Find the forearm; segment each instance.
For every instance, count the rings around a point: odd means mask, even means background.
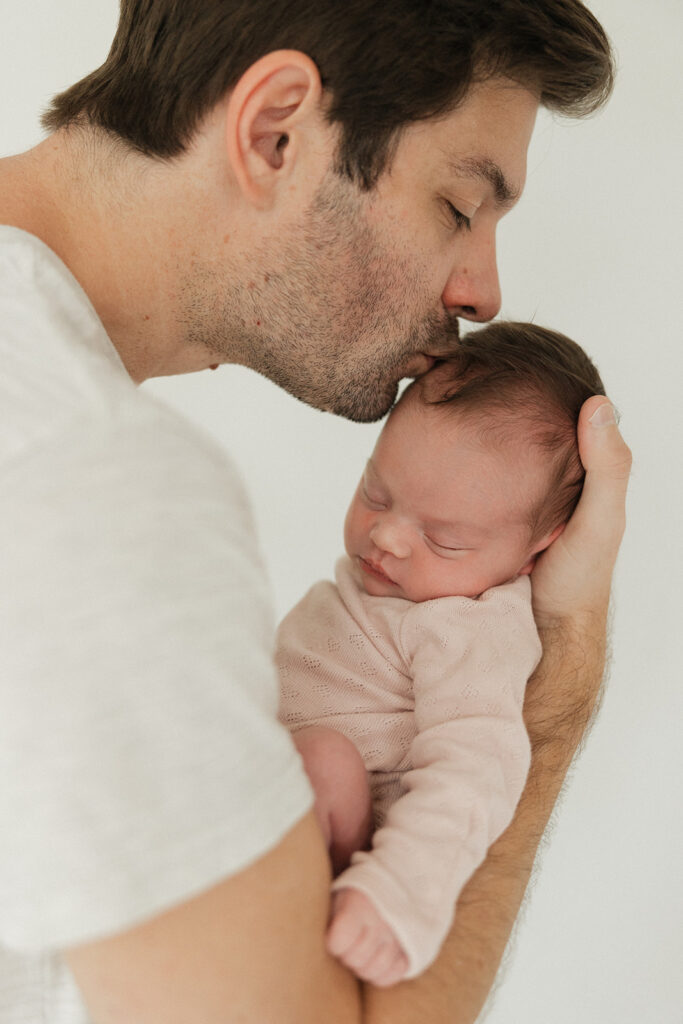
[[[97,1024],[185,1024],[189,1021],[217,1024],[361,1024],[359,987],[356,978],[327,953],[323,942],[329,908],[330,862],[315,815],[312,810],[291,829],[277,846],[237,874],[121,934],[103,938],[63,952],[89,1010],[88,1018]]]
[[[385,990],[365,987],[364,997],[366,1024],[474,1024],[492,986],[530,877],[537,848],[562,787],[563,781],[593,712],[604,668],[605,641],[604,620],[597,616],[589,622],[548,626],[542,633],[544,656],[528,687],[525,705],[525,718],[532,743],[532,760],[527,784],[510,827],[490,849],[486,859],[463,890],[458,903],[454,924],[435,964],[419,978]]]

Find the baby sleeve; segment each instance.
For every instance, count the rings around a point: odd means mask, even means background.
[[[400,642],[413,674],[416,735],[410,749],[411,770],[404,775],[404,793],[389,810],[384,826],[375,833],[372,851],[354,853],[351,866],[334,881],[333,890],[352,886],[368,896],[403,946],[409,959],[408,979],[421,973],[435,958],[453,920],[455,905],[460,891],[511,820],[525,782],[530,758],[530,747],[522,716],[525,684],[540,659],[541,649],[531,610],[529,578],[525,577],[487,592],[476,600],[453,597],[416,605],[403,619]]]

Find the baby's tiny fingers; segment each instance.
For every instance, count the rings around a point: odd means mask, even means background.
[[[409,963],[408,958],[398,943],[393,942],[381,947],[376,954],[364,967],[362,973],[362,978],[378,987],[387,987],[394,984],[403,979],[408,969]]]
[[[408,968],[408,960],[394,933],[377,911],[369,899],[361,892],[351,889],[342,889],[335,894],[332,909],[332,920],[328,929],[326,942],[328,951],[339,958],[362,979],[380,985],[393,984],[404,976]]]
[[[383,988],[392,986],[405,979],[409,964],[408,959],[402,952],[396,961],[384,972],[371,981],[377,987]]]
[[[365,926],[355,915],[341,912],[333,918],[327,932],[326,941],[328,952],[337,957],[342,957],[361,940],[365,930]]]
[[[354,944],[348,949],[342,958],[344,963],[355,971],[361,977],[365,977],[364,973],[366,965],[374,958],[379,947],[378,938],[372,929],[365,928]]]

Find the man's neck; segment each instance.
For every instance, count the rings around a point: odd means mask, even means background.
[[[175,251],[178,230],[166,212],[174,209],[173,197],[162,196],[172,175],[159,173],[151,160],[133,175],[121,156],[114,153],[108,162],[81,138],[60,131],[25,154],[0,160],[0,223],[19,227],[41,239],[62,260],[86,292],[132,379],[138,384],[149,377],[202,369],[216,360],[200,347],[184,345],[180,317],[173,304],[178,289],[173,285],[181,253]]]

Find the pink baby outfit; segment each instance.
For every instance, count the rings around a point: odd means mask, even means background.
[[[377,828],[371,852],[355,852],[350,866],[333,883],[334,890],[350,886],[366,893],[403,946],[409,959],[408,979],[420,974],[436,957],[453,920],[455,904],[461,889],[511,820],[525,782],[531,755],[522,715],[525,684],[540,659],[541,649],[532,614],[530,581],[527,575],[487,591],[477,599],[450,596],[417,604],[401,598],[368,596],[362,587],[359,569],[346,557],[336,565],[336,583],[319,581],[285,618],[279,629],[276,659],[281,679],[280,719],[294,732],[309,725],[323,725],[343,733],[356,745],[370,774]]]

